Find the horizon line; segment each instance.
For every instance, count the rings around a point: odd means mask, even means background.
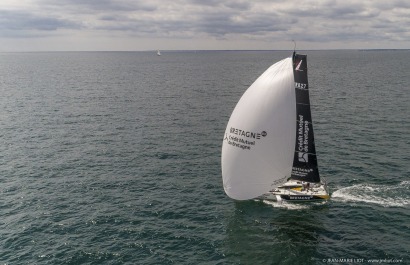
[[[40,51],[42,50],[35,51],[37,50],[29,51],[0,51],[0,53],[26,53],[59,52],[155,52],[158,50],[162,52],[230,52],[230,51],[234,52],[241,51],[245,52],[250,51],[260,52],[269,51],[276,51],[280,52],[285,51],[295,51],[292,49],[196,49],[172,49],[166,50],[160,49],[153,49],[151,50],[48,50]],[[297,51],[397,51],[401,51],[410,50],[410,48],[348,48],[342,49],[332,48],[334,49],[328,48],[330,49],[300,49]]]

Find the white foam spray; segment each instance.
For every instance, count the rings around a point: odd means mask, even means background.
[[[360,184],[342,188],[332,193],[332,199],[339,201],[355,202],[380,205],[384,207],[405,207],[410,206],[410,181],[403,181],[396,185],[388,185],[366,184]]]

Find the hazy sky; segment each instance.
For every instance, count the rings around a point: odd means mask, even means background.
[[[410,48],[410,1],[405,0],[235,0],[75,0],[0,0],[0,51],[19,51],[114,50],[162,50],[245,49],[293,49],[292,39],[296,41],[298,49],[383,48]]]

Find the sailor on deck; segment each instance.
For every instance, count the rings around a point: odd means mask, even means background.
[[[305,191],[305,190],[308,191],[310,187],[310,183],[306,182],[302,182],[302,188],[303,186],[302,190]]]

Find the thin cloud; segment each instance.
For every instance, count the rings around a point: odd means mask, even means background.
[[[81,12],[88,12],[93,11],[94,13],[97,11],[107,11],[112,12],[125,11],[129,12],[130,11],[155,11],[157,8],[157,6],[153,4],[147,3],[147,1],[142,1],[134,0],[136,1],[128,0],[61,0],[57,1],[51,0],[38,0],[41,5],[45,5],[51,7],[63,7],[73,10],[77,10]]]
[[[36,35],[34,32],[55,31],[59,29],[75,29],[77,30],[82,28],[81,24],[76,22],[64,19],[55,18],[44,15],[38,15],[24,11],[18,11],[0,10],[0,36],[14,37],[13,36],[20,38],[26,35],[29,37]]]

